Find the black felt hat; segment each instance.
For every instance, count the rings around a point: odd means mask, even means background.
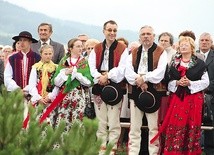
[[[19,41],[20,38],[27,38],[31,40],[33,44],[34,43],[37,43],[39,41],[33,38],[31,33],[27,31],[23,31],[21,32],[20,32],[18,36],[14,36],[12,39],[16,41]]]
[[[156,101],[155,97],[151,92],[147,91],[143,92],[141,92],[138,97],[138,98],[135,103],[137,107],[141,110],[146,113],[152,113],[158,110],[160,106],[160,103]]]
[[[115,105],[119,103],[122,99],[123,98],[123,94],[121,89],[119,85],[120,84],[113,83],[109,83],[111,84],[107,85],[102,89],[101,98],[105,103],[111,105]]]

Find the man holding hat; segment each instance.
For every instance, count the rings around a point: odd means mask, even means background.
[[[116,22],[112,20],[108,20],[110,21],[105,22],[103,28],[103,32],[105,36],[105,40],[101,43],[97,44],[90,54],[88,60],[90,68],[91,73],[94,78],[94,85],[92,89],[92,94],[94,94],[93,100],[95,104],[95,108],[96,116],[99,122],[98,127],[97,134],[97,138],[102,140],[102,144],[101,149],[99,155],[103,155],[106,150],[106,145],[113,144],[113,148],[110,154],[115,154],[117,147],[117,143],[121,132],[120,121],[120,113],[123,94],[121,87],[121,82],[124,78],[126,59],[128,55],[128,51],[125,45],[121,43],[116,40],[117,31],[118,27]],[[125,88],[125,83],[123,87]],[[126,93],[125,89],[124,93]]]
[[[32,65],[40,60],[40,55],[32,51],[31,48],[30,49],[32,43],[34,43],[38,42],[37,40],[32,37],[31,33],[30,33],[26,31],[21,31],[18,36],[14,36],[12,39],[20,42],[21,51],[18,52],[12,55],[8,58],[8,61],[5,67],[4,76],[4,83],[8,91],[13,91],[17,89],[22,89],[24,95],[26,96],[27,94],[27,87],[29,79],[29,77]]]
[[[161,93],[159,93],[159,90],[162,89],[162,85],[159,84],[164,77],[165,72],[167,64],[167,53],[161,47],[154,43],[155,34],[153,28],[147,25],[141,28],[139,33],[139,37],[142,45],[134,49],[127,59],[127,63],[125,72],[125,76],[127,80],[131,86],[129,86],[129,92],[128,96],[130,100],[130,105],[131,115],[130,119],[131,123],[129,135],[129,142],[128,147],[129,155],[138,155],[140,151],[141,145],[140,147],[141,141],[141,132],[142,120],[145,113],[147,119],[149,131],[149,140],[157,134],[158,130],[158,110],[160,105],[160,101]],[[159,151],[159,141],[157,140],[152,144],[149,143],[148,149],[150,155],[157,155]]]

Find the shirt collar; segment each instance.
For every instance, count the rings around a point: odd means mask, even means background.
[[[200,52],[203,56],[204,54],[204,60],[206,60],[210,50],[206,52],[205,53],[201,51]]]
[[[50,39],[49,39],[45,42],[43,42],[41,39],[41,45],[43,45],[43,43],[47,43],[49,46],[50,44]]]

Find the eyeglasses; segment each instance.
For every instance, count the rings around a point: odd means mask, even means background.
[[[162,42],[168,42],[170,41],[166,40],[161,39],[161,40],[158,41]]]
[[[80,45],[76,45],[78,46],[73,46],[77,48],[82,48],[84,46]],[[72,48],[71,46],[70,48]]]
[[[117,31],[117,29],[112,29],[108,28],[110,29],[104,29],[110,33],[112,32],[116,33]]]
[[[182,47],[186,48],[190,46],[187,44],[183,44],[179,45],[180,49]]]
[[[93,50],[95,48],[91,47],[88,47],[87,50]]]

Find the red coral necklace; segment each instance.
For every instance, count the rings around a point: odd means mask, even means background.
[[[189,60],[182,60],[184,59],[180,60],[185,63],[189,63],[191,61]]]
[[[73,66],[77,66],[77,64],[80,58],[80,55],[74,64],[73,62],[72,64],[71,57],[70,60],[70,65]]]

